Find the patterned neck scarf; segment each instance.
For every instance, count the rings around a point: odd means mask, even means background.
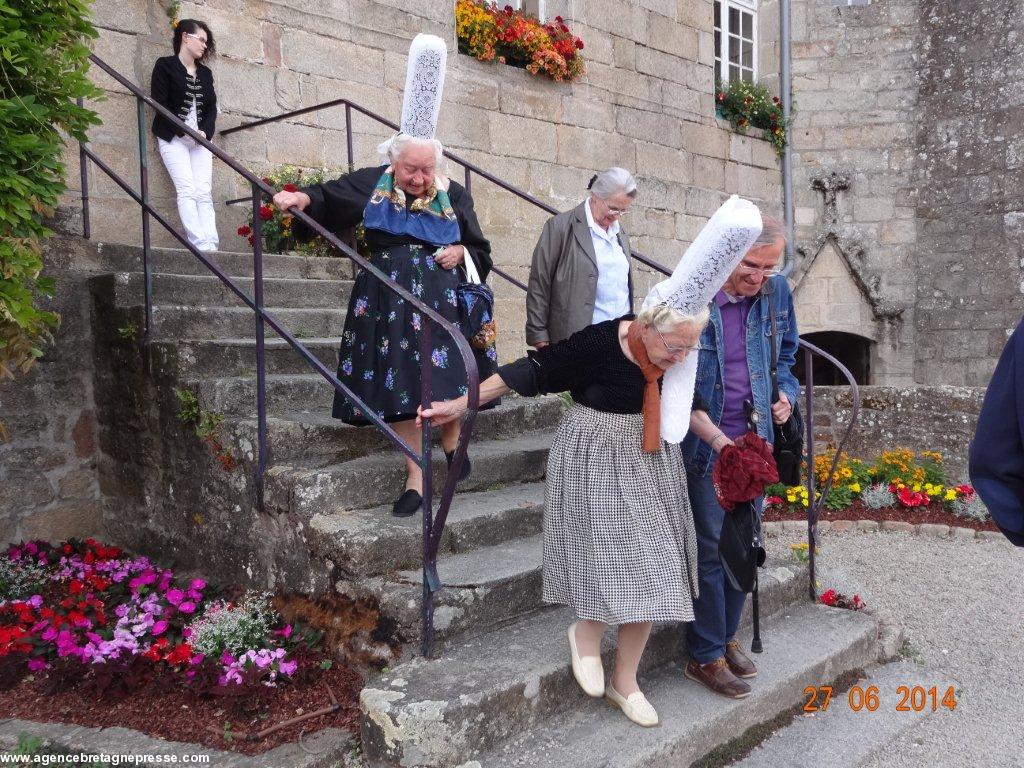
[[[665,374],[662,369],[650,361],[646,348],[641,337],[643,328],[640,323],[633,321],[628,330],[627,339],[629,349],[641,370],[646,382],[643,401],[643,451],[649,453],[657,453],[660,449],[660,432],[661,396],[657,381]]]
[[[437,180],[428,190],[425,196],[417,198],[407,205],[406,193],[396,185],[393,168],[389,166],[380,178],[364,210],[364,226],[398,235],[407,235],[438,246],[444,246],[459,242],[460,236],[459,225],[447,191],[440,186]]]

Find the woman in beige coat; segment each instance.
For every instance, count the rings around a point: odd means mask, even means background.
[[[546,222],[533,253],[527,300],[526,342],[537,348],[565,339],[588,325],[629,314],[632,310],[631,253],[627,235],[621,228],[620,219],[629,210],[637,191],[636,181],[626,169],[613,167],[596,175],[589,184],[590,196],[574,209],[554,216]]]

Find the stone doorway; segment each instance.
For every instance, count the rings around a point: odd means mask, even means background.
[[[839,331],[819,331],[801,335],[805,340],[833,356],[849,370],[858,386],[872,383],[871,372],[871,354],[874,341],[861,335]],[[844,385],[848,383],[842,373],[833,365],[816,355],[813,360],[813,372],[814,384],[819,386]],[[801,384],[806,384],[804,353],[800,351],[793,370]]]

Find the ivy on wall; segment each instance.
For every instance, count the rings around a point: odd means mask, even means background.
[[[62,162],[63,138],[85,140],[87,126],[100,122],[94,113],[76,105],[76,98],[98,99],[102,92],[87,79],[89,50],[84,41],[97,35],[89,20],[89,3],[84,0],[0,0],[0,382],[28,371],[60,323],[57,314],[42,307],[45,297],[53,296],[54,280],[43,276],[42,245],[52,232],[47,225],[65,188],[66,169]]]

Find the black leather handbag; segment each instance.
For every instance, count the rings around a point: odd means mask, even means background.
[[[805,426],[798,403],[793,401],[791,415],[785,423],[780,425],[773,422],[774,433],[773,452],[779,475],[779,481],[787,486],[802,485],[801,471]],[[777,327],[772,295],[768,293],[768,299],[771,328],[770,340],[771,354],[770,372],[771,382],[771,404],[779,401],[779,392],[777,372],[778,364]]]

